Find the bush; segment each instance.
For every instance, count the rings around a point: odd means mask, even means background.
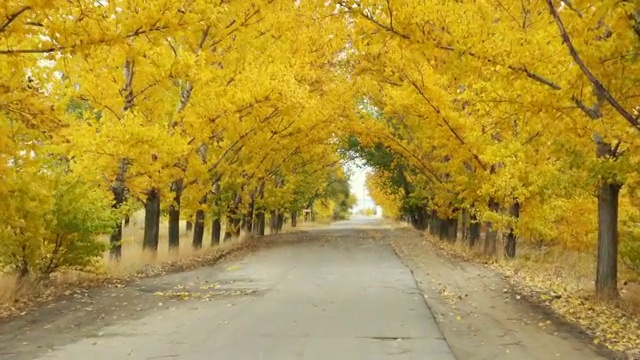
[[[32,277],[38,280],[44,280],[57,270],[63,268],[78,270],[88,270],[93,268],[106,249],[106,243],[99,240],[98,236],[109,231],[115,222],[108,195],[90,184],[62,171],[39,168],[29,172],[24,169],[12,170],[2,190],[6,202],[0,209],[0,252],[0,270],[16,274],[21,278]]]

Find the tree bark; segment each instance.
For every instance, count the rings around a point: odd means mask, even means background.
[[[439,235],[440,229],[441,223],[440,225],[440,220],[435,211],[432,211],[432,213],[430,217],[429,226],[429,231],[432,236],[434,236]]]
[[[124,225],[125,227],[129,227],[130,223],[130,215],[128,214],[126,214],[124,218]]]
[[[201,209],[196,211],[195,217],[195,221],[193,231],[192,247],[195,249],[199,249],[202,248],[204,234],[205,220],[205,211]],[[207,200],[206,194],[199,202],[201,205],[206,204]]]
[[[134,62],[128,56],[123,66],[124,74],[123,95],[124,105],[122,111],[125,113],[134,106],[134,92],[133,88],[134,68]],[[125,202],[125,193],[126,187],[125,180],[125,176],[127,169],[127,158],[120,158],[118,162],[118,173],[112,186],[112,190],[114,197],[114,204],[111,206],[115,209],[119,209]],[[110,256],[112,260],[119,261],[121,257],[122,245],[122,221],[120,218],[114,225],[110,238]]]
[[[297,227],[297,217],[298,213],[295,211],[294,210],[291,214],[291,227],[293,228]]]
[[[475,215],[471,214],[470,216],[469,235],[469,240],[468,244],[470,248],[471,248],[475,247],[478,242],[479,242],[481,234],[481,223],[480,223]]]
[[[258,214],[257,218],[256,233],[257,236],[264,236],[265,234],[266,220],[266,215],[264,211],[260,211]]]
[[[225,241],[227,240],[231,240],[234,236],[236,232],[235,225],[236,223],[237,209],[233,208],[231,208],[228,213],[226,218],[225,231]]]
[[[284,218],[284,212],[280,210],[278,211],[277,220],[277,232],[279,233],[282,231],[285,219]]]
[[[160,216],[160,197],[157,189],[152,189],[147,193],[147,197],[145,203],[145,223],[143,239],[143,249],[155,253],[157,252],[159,240]]]
[[[180,208],[172,204],[169,210],[168,231],[168,237],[169,247],[170,251],[178,250],[179,246],[180,236],[179,230],[180,220]]]
[[[233,235],[236,239],[240,237],[241,231],[242,230],[241,225],[241,219],[239,218],[234,218],[232,224],[233,222]]]
[[[506,238],[505,247],[505,253],[508,258],[515,258],[516,252],[517,238],[515,234],[515,229],[513,225],[510,229],[508,234]],[[511,205],[509,209],[509,214],[514,222],[518,220],[520,215],[520,204],[515,200]]]
[[[224,241],[226,242],[231,240],[233,236],[233,232],[232,230],[233,224],[233,220],[231,215],[230,214],[226,216],[225,227],[225,232]]]
[[[440,240],[444,240],[447,238],[448,232],[448,221],[441,218],[438,218],[438,237]]]
[[[110,236],[110,256],[111,260],[115,261],[119,261],[121,259],[122,249],[122,219],[118,219],[115,223]],[[114,201],[112,205],[112,209],[119,209],[124,202],[124,189],[121,190],[114,187],[112,190],[114,197]]]
[[[457,239],[458,225],[458,220],[455,218],[445,220],[447,229],[446,237],[449,242],[455,243]]]
[[[240,226],[245,232],[249,232],[250,234],[252,227],[253,229],[252,220],[252,219],[247,213],[242,217]]]
[[[469,239],[470,217],[469,210],[465,208],[463,208],[461,212],[460,220],[461,224],[461,239],[463,243],[468,244]]]
[[[595,284],[597,296],[602,299],[615,299],[619,297],[617,285],[618,259],[618,227],[619,194],[622,184],[617,183],[606,178],[603,178],[598,188],[598,249],[596,271],[596,279]],[[605,141],[599,134],[595,134],[596,152],[597,158],[606,161],[611,161],[615,158],[617,151],[611,144]]]
[[[277,231],[277,212],[276,210],[272,210],[271,212],[270,210],[270,223],[269,221],[270,227],[270,234],[275,234]]]
[[[484,247],[484,253],[487,255],[492,255],[492,256],[496,254],[498,232],[493,229],[493,224],[490,222],[486,222],[486,233]]]
[[[249,209],[246,213],[244,217],[243,223],[243,227],[247,233],[251,232],[253,228],[253,223],[254,211],[255,203],[256,202],[252,201],[249,204]]]
[[[171,184],[171,189],[174,195],[173,202],[169,209],[168,235],[169,247],[170,251],[179,249],[180,235],[180,222],[181,204],[182,184],[182,180],[177,180]]]
[[[415,228],[421,231],[426,230],[428,227],[428,213],[426,209],[422,206],[419,206],[416,210],[416,223]]]
[[[215,246],[220,245],[222,228],[220,219],[221,218],[217,217],[213,219],[212,223],[211,244],[213,246]]]
[[[190,221],[186,221],[186,231],[187,233],[192,231],[193,229],[193,222]]]
[[[498,232],[494,228],[493,224],[490,222],[486,222],[486,232],[484,248],[484,253],[488,255],[495,255],[497,250],[497,242]],[[499,212],[499,205],[492,197],[489,201],[489,209],[495,212]]]
[[[621,186],[620,184],[604,183],[598,188],[598,254],[597,259],[596,292],[599,297],[605,299],[614,299],[618,297],[617,279],[618,265],[617,252],[618,254],[618,228],[617,230],[619,193]]]
[[[195,217],[195,221],[193,231],[192,247],[195,249],[199,249],[202,248],[204,234],[205,216],[205,211],[200,209],[196,211]]]
[[[113,261],[118,261],[121,259],[122,249],[122,222],[120,219],[115,223],[110,236],[110,259]]]

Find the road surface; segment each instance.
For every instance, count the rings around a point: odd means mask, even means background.
[[[409,269],[402,263],[390,247],[368,239],[357,228],[374,228],[376,221],[357,218],[349,222],[336,223],[320,240],[273,248],[255,253],[236,262],[144,281],[123,295],[139,302],[138,313],[117,318],[106,326],[73,326],[79,329],[60,335],[36,335],[17,349],[5,344],[0,349],[0,359],[45,359],[70,360],[74,359],[109,360],[119,359],[206,360],[214,359],[279,360],[299,359],[314,360],[349,360],[404,359],[455,360]],[[185,300],[172,300],[168,295],[181,292]],[[102,299],[96,298],[90,306],[98,308]],[[47,329],[55,328],[60,321],[54,321]],[[124,310],[132,305],[120,303]],[[131,291],[139,292],[139,297],[132,296]]]
[[[330,227],[260,239],[260,250],[192,271],[144,279],[126,286],[113,286],[75,292],[47,306],[9,321],[0,322],[0,360],[113,360],[124,359],[147,360],[278,360],[301,359],[372,360],[385,359],[456,360],[604,360],[613,356],[590,345],[591,340],[576,329],[538,310],[511,290],[500,274],[487,267],[442,256],[419,232],[406,228],[389,228],[376,218],[356,217],[350,221],[333,223]]]

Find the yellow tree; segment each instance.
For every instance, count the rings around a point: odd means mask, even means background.
[[[26,243],[19,247],[22,254],[12,253],[24,263],[20,272],[24,275],[27,259],[45,275],[62,265],[88,265],[97,256],[95,252],[82,254],[77,252],[85,243],[85,249],[98,249],[90,246],[94,235],[103,230],[100,225],[107,214],[100,189],[91,188],[96,185],[78,173],[70,173],[67,164],[71,157],[50,146],[73,119],[67,112],[82,112],[77,103],[68,105],[57,90],[61,74],[54,72],[57,61],[108,43],[134,38],[142,34],[158,30],[155,26],[142,22],[120,26],[117,30],[97,27],[93,15],[105,13],[100,5],[88,4],[84,12],[81,1],[72,5],[61,1],[38,1],[34,2],[8,1],[0,5],[0,34],[3,44],[0,48],[1,77],[4,86],[0,94],[0,118],[2,122],[3,166],[5,183],[10,184],[6,198],[11,199],[13,215],[5,212],[3,222],[33,227],[28,238],[42,245],[34,247]],[[18,191],[31,200],[29,204],[11,196]],[[39,216],[31,216],[25,205],[33,209],[39,208]],[[93,217],[83,218],[82,214],[94,213]],[[16,228],[13,230],[26,234],[25,229]]]
[[[480,203],[489,205],[483,217],[491,219],[500,205],[513,209],[512,216],[519,216],[518,206],[527,206],[527,194],[551,183],[532,182],[531,170],[558,168],[556,161],[563,161],[569,167],[576,151],[581,154],[580,170],[590,173],[593,184],[599,182],[600,225],[599,268],[597,279],[597,291],[605,297],[615,293],[616,225],[617,189],[633,167],[632,151],[626,152],[623,160],[620,155],[625,143],[630,150],[635,147],[635,137],[628,132],[636,126],[633,119],[633,77],[624,76],[638,64],[629,55],[637,42],[635,8],[631,3],[606,2],[594,7],[581,3],[570,6],[550,3],[527,3],[504,1],[489,3],[466,2],[460,3],[441,2],[351,1],[338,3],[355,21],[354,41],[361,54],[363,75],[374,76],[367,95],[377,100],[379,106],[389,113],[401,114],[405,124],[413,118],[423,120],[420,126],[431,133],[431,137],[411,142],[413,146],[427,141],[434,147],[419,153],[431,155],[428,163],[413,151],[405,152],[423,172],[428,166],[431,177],[448,180],[443,184],[435,183],[436,199],[442,194],[441,204],[451,204],[450,195],[475,192],[483,198]],[[589,65],[582,64],[560,12],[571,22]],[[594,134],[599,148],[599,161],[589,157],[589,141],[584,139],[584,134]],[[517,166],[531,153],[552,161],[529,167]],[[542,152],[528,150],[533,140],[542,146],[555,145]],[[580,121],[575,119],[599,119],[617,116],[624,121]],[[474,176],[474,181],[459,181],[469,169]],[[463,187],[452,192],[451,180]],[[482,184],[480,191],[469,191],[474,184]],[[418,126],[409,124],[410,130],[420,130]],[[478,202],[473,197],[466,202]]]

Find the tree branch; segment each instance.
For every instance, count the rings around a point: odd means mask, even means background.
[[[390,2],[390,0],[386,0],[387,8],[388,8],[390,21],[389,22],[389,27],[392,31],[394,29],[393,24],[393,11]]]
[[[31,6],[24,6],[11,15],[7,16],[6,20],[1,24],[0,25],[0,33],[3,33],[8,27],[14,21],[22,14],[31,8],[29,7]]]
[[[406,148],[397,138],[389,134],[386,134],[386,137],[393,142],[398,146],[405,152],[409,154],[409,157],[415,159],[427,173],[422,173],[429,176],[426,178],[435,184],[438,183],[442,183],[442,180],[436,175],[434,171],[429,168],[419,157],[415,155],[415,153]],[[398,152],[401,156],[405,158],[406,160],[411,161],[410,159],[405,156],[402,152]],[[430,176],[434,179],[430,179],[429,177]]]
[[[98,45],[104,43],[104,41],[98,41],[98,42],[86,44],[70,45],[65,46],[61,45],[55,46],[39,49],[6,49],[0,50],[0,55],[23,54],[44,54],[51,53],[59,51],[70,50],[74,48],[79,45]],[[154,27],[146,30],[139,28],[135,30],[135,31],[124,36],[122,38],[126,39],[154,32],[161,31],[168,29],[168,27],[164,26]]]
[[[474,152],[467,148],[467,144],[464,140],[450,124],[447,118],[443,115],[441,111],[426,95],[414,80],[413,81],[410,77],[405,75],[405,77],[414,88],[419,94],[429,105],[438,115],[443,121],[446,126],[453,135],[458,141],[462,145],[467,149],[474,159],[483,170],[487,170],[484,164],[480,159],[479,156],[474,153]]]
[[[548,86],[555,90],[561,90],[561,87],[555,83],[537,74],[530,71],[525,67],[518,68],[511,66],[509,66],[510,69],[516,71],[523,72],[527,75],[526,76],[540,83]]]
[[[622,106],[591,71],[579,55],[571,39],[557,10],[554,6],[552,0],[545,0],[559,30],[562,39],[573,59],[590,82],[594,88],[598,97],[601,97],[605,100],[631,125],[637,130],[640,131],[640,121]]]

